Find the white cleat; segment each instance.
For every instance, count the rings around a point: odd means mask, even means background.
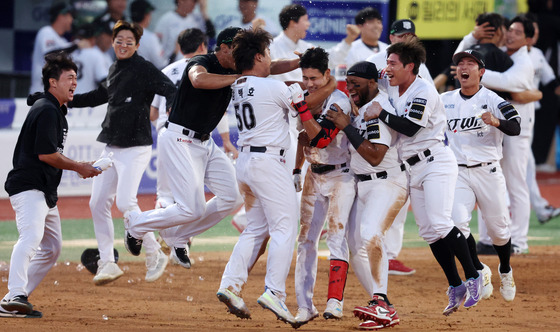
[[[242,319],[250,319],[250,313],[246,305],[241,297],[235,294],[227,288],[222,288],[218,290],[217,295],[218,299],[228,307],[229,312]]]
[[[275,314],[278,319],[292,325],[296,325],[295,319],[286,306],[284,302],[275,295],[270,289],[266,288],[266,291],[259,297],[257,301],[263,308],[271,311]]]
[[[489,299],[491,296],[493,292],[493,287],[491,279],[492,275],[491,269],[486,265],[482,262],[483,268],[480,272],[483,278],[481,297],[483,299]]]
[[[319,313],[315,306],[313,306],[312,309],[304,308],[298,308],[297,315],[296,313],[295,319],[297,326],[298,327],[299,327],[306,324],[319,316]]]
[[[145,281],[149,282],[153,282],[160,278],[163,274],[168,263],[168,257],[160,249],[156,252],[151,254],[146,254],[146,266],[147,270],[145,278]]]
[[[326,319],[338,319],[342,318],[343,314],[343,302],[333,298],[332,298],[328,300],[326,308],[322,316]]]
[[[96,274],[93,279],[95,285],[103,285],[113,281],[121,277],[124,273],[118,266],[115,262],[102,262],[100,259],[98,262],[98,270]]]
[[[500,292],[505,301],[510,302],[514,300],[516,292],[516,287],[513,276],[513,270],[511,267],[509,273],[500,273],[501,284],[500,288]]]

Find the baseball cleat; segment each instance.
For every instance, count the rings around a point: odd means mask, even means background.
[[[477,305],[481,298],[483,279],[482,274],[481,276],[480,272],[477,278],[469,278],[465,283],[467,290],[467,296],[464,303],[464,308],[469,308],[473,307]]]
[[[343,314],[343,302],[333,298],[332,298],[328,300],[326,308],[322,316],[326,319],[338,319],[342,318]]]
[[[497,253],[493,245],[486,244],[479,241],[479,242],[476,243],[477,254],[480,255],[497,255]]]
[[[153,282],[160,278],[163,274],[167,265],[169,260],[167,256],[163,252],[160,248],[154,253],[146,254],[146,264],[147,272],[145,277],[145,281],[149,282]]]
[[[169,256],[173,264],[177,264],[187,269],[190,269],[191,265],[191,261],[189,257],[189,251],[188,247],[184,248],[180,248],[172,247],[171,251],[170,256]]]
[[[284,302],[275,295],[267,286],[265,292],[258,298],[257,302],[262,307],[271,311],[275,314],[278,319],[295,327],[297,324],[294,317],[289,311]]]
[[[368,320],[360,323],[359,325],[359,329],[364,330],[378,330],[384,328],[391,327],[399,324],[400,321],[396,315],[395,316],[395,317],[390,323],[386,324],[382,324],[376,321],[372,320]]]
[[[106,284],[115,280],[122,276],[124,273],[118,266],[115,262],[103,262],[99,259],[98,264],[99,267],[96,274],[93,279],[95,285],[100,286]]]
[[[250,313],[247,307],[242,298],[238,296],[228,289],[222,288],[218,290],[217,295],[218,299],[228,307],[228,311],[238,317],[242,319],[250,319]]]
[[[460,284],[462,285],[456,287],[450,286],[449,287],[446,293],[449,298],[449,302],[446,308],[444,309],[443,314],[447,316],[458,310],[461,305],[465,299],[467,295],[467,289],[464,283]]]
[[[510,271],[507,273],[500,273],[501,284],[500,288],[500,292],[505,301],[510,302],[514,300],[516,292],[516,287],[513,276],[513,271],[510,267]]]
[[[482,263],[483,267],[483,269],[479,271],[483,278],[483,282],[482,286],[481,297],[482,299],[486,299],[490,298],[493,292],[493,286],[491,281],[492,273],[490,268],[486,265]]]
[[[552,206],[548,205],[544,208],[544,211],[542,212],[537,213],[537,217],[540,224],[544,224],[551,220],[552,219],[557,217],[560,216],[560,208],[556,208]]]
[[[393,306],[388,305],[382,296],[374,295],[372,299],[367,306],[358,306],[354,308],[353,312],[356,317],[364,321],[371,320],[375,321],[382,325],[389,325],[394,318],[399,319],[396,315],[396,311]]]
[[[296,324],[291,324],[295,327],[293,328],[298,328],[301,326],[306,324],[319,316],[319,312],[314,305],[311,309],[305,308],[299,308],[295,317]]]
[[[31,314],[33,311],[33,305],[28,301],[28,297],[23,295],[19,295],[7,300],[1,300],[0,305],[5,311],[11,312],[15,312],[21,314]]]
[[[125,247],[129,253],[135,256],[139,256],[141,251],[143,240],[141,239],[137,239],[131,236],[128,232],[129,231],[125,231],[125,236],[124,243]]]
[[[400,261],[395,259],[390,259],[389,261],[389,265],[388,274],[391,275],[411,275],[415,273],[417,271],[414,269],[410,268],[405,265]]]
[[[25,313],[11,312],[4,310],[1,306],[0,309],[0,318],[42,318],[42,313],[38,311],[34,310],[30,311],[32,312],[27,314]],[[2,300],[3,302],[7,302],[8,301]]]

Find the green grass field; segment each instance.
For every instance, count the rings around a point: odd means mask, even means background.
[[[59,261],[79,261],[81,254],[85,248],[98,247],[95,240],[92,219],[79,219],[77,220],[62,220],[62,226],[64,245]],[[230,224],[231,217],[228,217],[212,228],[195,238],[191,251],[193,254],[210,251],[231,251],[237,240],[239,234]],[[530,221],[529,238],[529,246],[544,245],[560,245],[560,219],[553,220],[544,225],[539,224],[533,213]],[[9,261],[13,245],[15,244],[18,235],[15,221],[0,222],[0,261]],[[413,214],[409,212],[405,226],[404,247],[423,247],[428,245],[418,235]],[[122,260],[135,260],[142,259],[127,254],[123,244],[124,227],[121,219],[114,219],[116,242],[115,246],[119,252]],[[477,224],[475,211],[471,227],[477,239]],[[327,249],[326,244],[323,240],[320,244],[320,249]]]

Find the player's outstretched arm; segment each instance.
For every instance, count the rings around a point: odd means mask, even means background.
[[[229,86],[235,82],[235,80],[241,76],[237,74],[233,75],[224,75],[218,74],[208,73],[205,67],[199,65],[195,65],[189,70],[188,75],[190,80],[194,88],[201,89],[206,89],[211,90],[223,88]]]
[[[282,74],[296,69],[299,68],[299,65],[300,57],[293,59],[281,59],[273,60],[270,67],[270,74],[273,75]]]
[[[95,168],[89,163],[85,162],[77,162],[73,160],[66,157],[58,152],[50,154],[39,154],[38,156],[39,160],[48,164],[53,167],[60,169],[67,170],[71,170],[77,172],[82,178],[86,178],[93,177],[99,175],[102,171]]]

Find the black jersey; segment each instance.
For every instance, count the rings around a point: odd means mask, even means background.
[[[63,151],[68,129],[68,124],[66,118],[67,111],[65,106],[60,106],[58,100],[51,94],[47,92],[34,102],[24,122],[15,147],[13,158],[13,168],[8,174],[5,185],[5,189],[10,196],[26,191],[35,189],[43,192],[48,206],[52,209],[56,204],[58,198],[57,190],[62,174],[62,170],[40,161],[38,155],[43,154],[62,153]]]
[[[202,66],[206,69],[208,73],[226,75],[235,74],[234,70],[223,68],[220,64],[215,53],[196,56],[191,58],[183,74],[169,117],[169,121],[203,134],[210,134],[217,125],[223,116],[231,99],[231,87],[227,86],[219,89],[200,89],[194,88],[188,76],[188,72],[193,66],[198,65]]]

